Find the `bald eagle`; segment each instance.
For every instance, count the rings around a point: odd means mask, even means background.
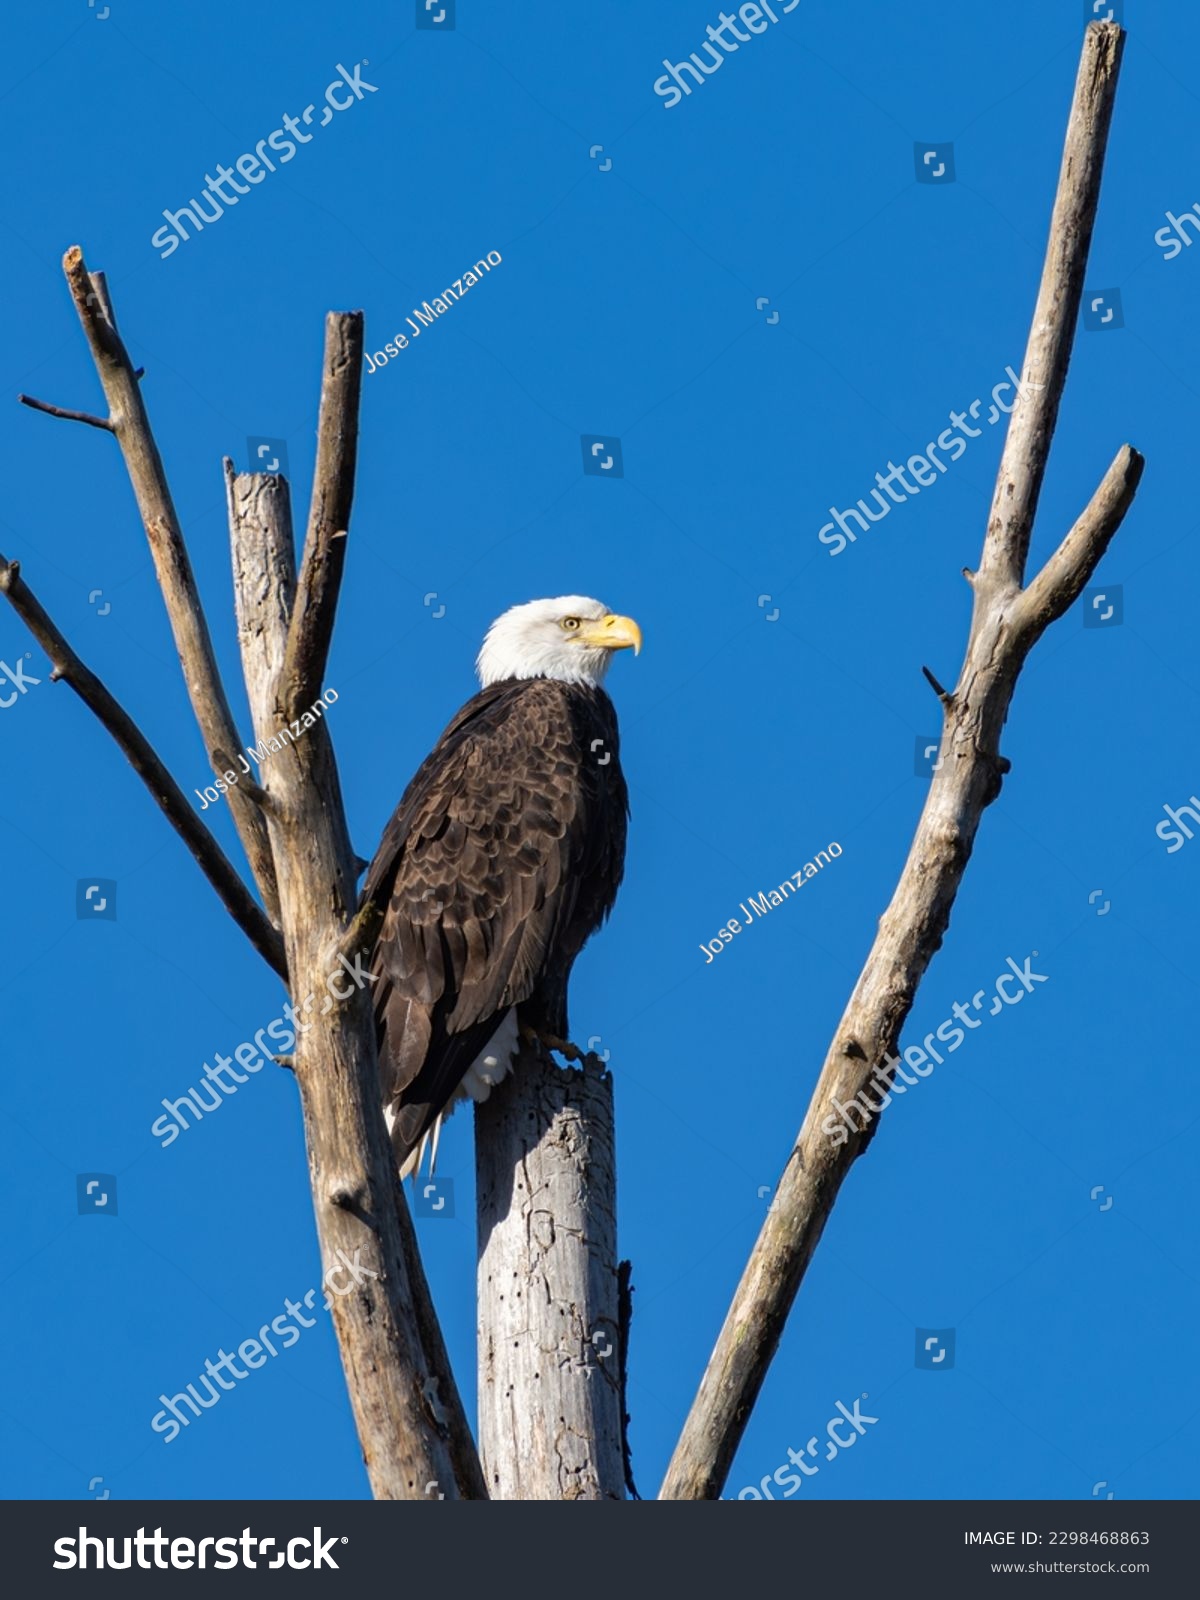
[[[590,598],[569,596],[516,605],[491,625],[477,659],[481,689],[455,716],[403,794],[367,874],[362,896],[385,899],[386,909],[371,962],[385,1115],[402,1176],[416,1171],[432,1133],[431,1166],[443,1118],[463,1099],[482,1101],[507,1074],[519,1047],[519,1027],[559,1039],[568,1038],[567,987],[572,966],[584,944],[611,912],[623,872],[629,800],[619,761],[616,713],[602,683],[614,651],[642,645],[638,625]]]

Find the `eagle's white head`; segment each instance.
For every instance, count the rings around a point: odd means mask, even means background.
[[[612,613],[600,601],[580,596],[567,596],[537,600],[510,608],[490,626],[477,660],[477,671],[483,688],[504,680],[541,677],[596,687],[602,682],[614,651],[631,646],[638,653],[642,642],[640,629],[632,619]]]

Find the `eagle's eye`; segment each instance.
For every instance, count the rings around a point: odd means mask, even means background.
[[[572,632],[577,630],[580,626],[580,621],[579,617],[569,616],[562,619],[561,626],[565,631]]]

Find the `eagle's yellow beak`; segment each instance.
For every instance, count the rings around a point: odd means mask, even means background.
[[[631,618],[615,614],[609,614],[598,621],[588,623],[577,635],[581,642],[591,647],[615,650],[632,647],[636,655],[641,649],[642,635],[638,624]]]

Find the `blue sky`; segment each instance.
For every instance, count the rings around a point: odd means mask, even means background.
[[[913,753],[940,725],[921,664],[953,682],[1003,429],[986,426],[944,473],[835,555],[818,531],[999,384],[1024,351],[1084,19],[1082,0],[948,7],[802,0],[675,105],[653,90],[664,66],[699,50],[720,7],[694,0],[494,8],[459,0],[455,29],[417,29],[411,2],[183,7],[59,0],[7,14],[0,105],[26,156],[9,164],[3,229],[13,315],[3,357],[10,460],[0,546],[191,791],[208,778],[127,480],[110,437],[15,406],[15,393],[98,409],[99,390],[58,265],[72,242],[106,273],[171,478],[238,722],[250,735],[234,645],[220,459],[281,439],[301,511],[311,471],[324,312],[362,306],[372,351],[488,251],[501,264],[364,383],[358,497],[329,683],[340,696],[330,715],[356,849],[368,857],[406,780],[473,685],[472,662],[485,626],[508,605],[544,594],[591,593],[640,620],[647,646],[611,672],[634,811],[626,881],[615,915],[576,968],[573,1029],[610,1049],[617,1097],[621,1249],[633,1262],[632,1450],[642,1493],[654,1492],[838,1019],[905,856],[926,787]],[[1180,1057],[1195,1015],[1200,844],[1155,835],[1164,810],[1200,792],[1195,631],[1200,252],[1153,236],[1200,198],[1195,86],[1200,20],[1176,4],[1129,0],[1128,42],[1088,283],[1098,327],[1080,332],[1032,550],[1043,561],[1126,439],[1149,460],[1140,494],[1093,586],[1108,598],[1053,627],[1022,676],[1004,739],[1013,770],[985,820],[951,923],[903,1038],[910,1045],[1030,953],[1047,981],[982,1026],[886,1115],[823,1237],[725,1492],[756,1484],[856,1398],[878,1422],[804,1484],[798,1498],[1181,1497],[1197,1493],[1192,1111]],[[164,1150],[149,1123],[213,1061],[279,1015],[286,995],[231,923],[121,756],[2,607],[0,659],[40,680],[0,711],[8,955],[1,981],[5,1048],[5,1494],[58,1497],[360,1497],[368,1493],[327,1317],[169,1443],[149,1426],[159,1402],[320,1282],[295,1085],[271,1068]],[[472,1126],[460,1115],[442,1145],[457,1214],[419,1222],[425,1257],[464,1390],[473,1392]],[[165,260],[150,239],[163,220],[357,65],[371,87]],[[707,965],[699,945],[832,840],[842,857]],[[116,1216],[77,1211],[78,1174],[114,1174]],[[584,436],[620,440],[622,475],[583,472]],[[75,909],[78,881],[115,881],[116,919]],[[917,1329],[954,1342],[953,1365],[916,1367]]]

